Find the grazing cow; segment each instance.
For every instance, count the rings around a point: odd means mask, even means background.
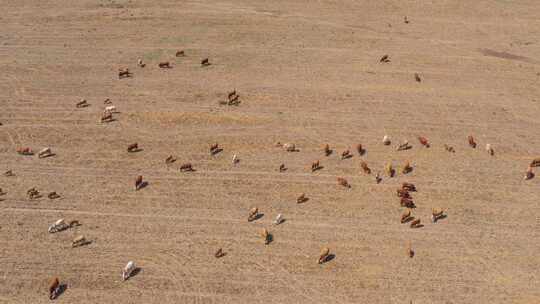
[[[177,51],[175,54],[176,57],[181,57],[185,56],[185,51],[183,50],[179,50],[181,51]]]
[[[417,191],[415,185],[411,183],[404,182],[402,185],[402,189],[405,190],[412,192],[413,192]]]
[[[234,90],[228,93],[228,99],[229,101],[237,97],[238,96],[236,90]]]
[[[283,148],[288,152],[294,152],[299,151],[296,148],[295,144],[293,143],[285,143],[284,145],[283,143]]]
[[[105,113],[116,113],[116,108],[113,104],[113,106],[109,106],[105,107],[104,112]]]
[[[324,152],[325,156],[330,156],[332,152],[332,151],[327,143],[324,147]]]
[[[432,222],[435,223],[440,219],[444,217],[444,210],[442,209],[432,209]]]
[[[380,60],[381,63],[386,63],[390,62],[390,60],[389,55],[383,55]]]
[[[455,149],[453,147],[446,144],[444,144],[444,147],[447,152],[455,153]]]
[[[286,164],[281,164],[279,168],[279,172],[283,172],[287,170],[286,166],[284,165]]]
[[[404,16],[404,23],[408,24],[409,23],[409,19],[408,21],[407,16]]]
[[[313,162],[311,166],[311,171],[313,172],[320,169],[321,168],[319,160],[318,160],[314,162]]]
[[[14,176],[14,172],[13,174],[12,170],[8,170],[2,174],[7,177]]]
[[[167,164],[171,164],[176,161],[176,158],[171,155],[170,155],[165,159],[165,163]]]
[[[477,145],[472,135],[469,135],[468,138],[468,142],[470,147],[475,148],[476,148],[476,144]]]
[[[235,154],[234,153],[232,160],[233,165],[235,165],[240,161],[237,155]]]
[[[356,150],[360,156],[364,155],[365,151],[365,150],[362,145],[363,144],[357,144],[356,146]]]
[[[60,198],[60,195],[55,192],[51,192],[48,194],[48,198],[51,199],[55,199]]]
[[[144,68],[146,64],[144,63],[143,63],[142,59],[138,59],[137,65],[142,68]]]
[[[385,172],[388,176],[389,177],[393,177],[395,173],[395,171],[391,163],[388,163],[385,167]]]
[[[418,73],[415,73],[414,75],[415,79],[417,82],[421,82],[421,79]]]
[[[365,161],[361,161],[361,163],[360,164],[362,169],[364,173],[369,174],[371,174],[371,169],[370,169]]]
[[[419,228],[423,225],[421,225],[421,221],[420,219],[417,219],[413,220],[410,224],[410,228]]]
[[[112,103],[109,98],[106,98],[103,103],[106,104],[111,104]]]
[[[304,202],[308,200],[305,194],[306,193],[301,193],[297,198],[297,204],[303,203]]]
[[[402,151],[407,150],[412,148],[412,146],[407,142],[409,141],[404,141],[403,143],[399,144],[398,145],[396,148],[397,151]]]
[[[405,211],[401,216],[400,222],[403,223],[404,223],[408,222],[411,218],[411,210],[409,209]]]
[[[391,143],[391,141],[388,135],[385,135],[383,138],[382,143],[385,145],[390,145]]]
[[[529,166],[525,174],[524,179],[525,180],[529,180],[533,178],[534,176],[533,170],[531,166]]]
[[[180,166],[180,171],[183,172],[189,172],[194,171],[194,170],[191,163],[185,163]]]
[[[329,259],[330,249],[328,247],[324,247],[321,251],[319,255],[318,261],[317,259],[318,264],[322,264],[327,261],[328,257]]]
[[[282,223],[284,220],[284,219],[281,213],[277,215],[273,223],[275,224],[273,225],[278,225]]]
[[[261,232],[261,235],[263,238],[266,246],[267,245],[271,242],[271,235],[266,228],[263,228]]]
[[[133,261],[129,261],[123,269],[122,274],[122,280],[124,281],[131,277],[131,276],[136,268],[135,264]]]
[[[107,122],[111,122],[113,120],[113,116],[111,112],[105,111],[102,113],[101,120],[102,123]]]
[[[34,153],[32,149],[28,147],[19,147],[17,150],[17,152],[18,154],[27,156],[29,155],[33,155]]]
[[[412,248],[410,241],[407,247],[407,255],[411,258],[413,258],[415,253],[414,252]]]
[[[421,144],[427,148],[431,147],[430,146],[429,142],[428,142],[427,138],[423,137],[424,136],[419,136],[418,139]]]
[[[349,150],[346,150],[342,152],[341,157],[342,160],[345,159],[352,157],[352,155]]]
[[[135,183],[135,189],[136,191],[140,189],[142,187],[143,183],[143,177],[144,176],[140,175],[136,178]]]
[[[86,239],[84,235],[80,235],[73,239],[72,243],[72,247],[77,247],[82,246],[88,243],[89,243]]]
[[[219,248],[215,253],[215,255],[214,253],[215,258],[220,258],[226,255],[224,251],[223,252],[222,248]]]
[[[206,67],[204,66],[209,66],[210,64],[209,59],[207,58],[203,59],[201,62],[201,66]]]
[[[121,67],[118,72],[118,75],[119,79],[131,77],[131,74],[128,68],[122,69]]]
[[[66,229],[70,227],[70,226],[65,223],[64,219],[60,219],[58,220],[50,226],[49,225],[48,232],[51,233],[55,233]]]
[[[76,108],[81,108],[89,106],[89,105],[85,99],[82,99],[82,100],[76,103]]]
[[[56,277],[53,279],[52,279],[48,289],[49,291],[49,299],[52,300],[53,300],[57,297],[60,290],[60,283],[58,278]]]
[[[248,222],[251,222],[257,219],[259,216],[258,208],[257,207],[253,207],[255,208],[250,209],[248,216]]]
[[[129,145],[128,144],[127,151],[128,152],[135,152],[139,151],[138,143],[133,143]]]
[[[214,155],[220,152],[221,150],[218,143],[215,143],[210,146],[210,154],[213,155]]]
[[[53,152],[52,154],[51,148],[47,147],[45,148],[44,148],[38,152],[38,156],[39,158],[43,158],[48,157],[53,155]]]
[[[412,166],[411,166],[409,161],[407,161],[404,166],[402,170],[402,173],[405,174],[409,173],[413,170]]]
[[[351,188],[351,186],[345,178],[339,177],[338,176],[337,181],[338,185],[348,188]]]
[[[415,205],[412,199],[413,198],[406,198],[402,197],[400,200],[400,206],[410,208],[415,208]]]
[[[166,61],[168,62],[162,62],[158,63],[158,67],[161,68],[171,68],[170,62]]]
[[[41,195],[38,190],[34,189],[36,188],[32,188],[27,191],[27,196],[28,194],[29,199],[33,199],[41,197]]]
[[[532,160],[530,164],[530,167],[540,167],[540,158],[536,158]]]
[[[403,189],[397,189],[397,196],[403,198],[411,198],[411,197],[408,191]]]
[[[375,176],[375,180],[378,185],[382,180],[382,178],[380,176],[380,172],[377,172]]]
[[[493,156],[494,155],[494,151],[492,147],[491,148],[491,144],[486,144],[486,151],[487,151],[489,155]]]

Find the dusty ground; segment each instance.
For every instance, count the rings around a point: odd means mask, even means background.
[[[172,1],[59,1],[3,0],[0,21],[0,170],[13,169],[15,177],[0,176],[0,187],[7,192],[0,203],[0,303],[47,303],[47,281],[56,275],[68,286],[57,303],[410,303],[540,303],[540,258],[539,177],[523,182],[523,173],[532,158],[540,156],[540,4],[537,0],[445,1]],[[359,170],[360,156],[340,161],[337,155],[359,142],[367,148],[365,159],[376,173],[390,160],[399,168],[409,159],[415,171],[376,183]],[[417,207],[413,212],[426,226],[414,230],[398,222],[402,211],[394,191],[402,181],[414,182],[420,190],[414,196]],[[50,147],[58,154],[50,159],[16,155],[17,146]],[[83,226],[55,234],[47,234],[47,227],[59,218],[78,219]],[[97,123],[108,97],[121,112],[111,124]],[[415,147],[402,153],[379,143],[386,133],[396,142],[408,139]],[[25,191],[34,186],[44,194],[54,190],[63,196],[57,200],[28,200]],[[121,268],[133,259],[143,270],[129,281],[121,282]],[[243,100],[239,107],[220,106],[218,102],[235,87]],[[322,246],[330,247],[336,258],[322,266],[315,263]],[[449,217],[435,224],[429,222],[431,208],[446,208]],[[296,143],[301,152],[291,154],[272,146],[276,141]],[[72,249],[69,241],[79,233],[93,241],[89,246]],[[256,205],[265,215],[253,224],[246,221],[248,210]],[[133,179],[141,173],[150,184],[138,193],[133,190]],[[274,235],[274,242],[266,247],[258,234],[264,226]],[[208,146],[218,141],[225,150],[213,158],[208,155]],[[134,73],[133,78],[118,80],[117,69],[128,66]],[[353,186],[348,190],[336,186],[336,176],[345,176]],[[428,136],[433,146],[426,150],[417,143],[416,135]],[[181,174],[178,165],[190,161],[198,172]],[[324,168],[315,174],[308,171],[310,163],[319,158]],[[328,142],[337,152],[326,159],[320,147]],[[124,150],[134,141],[145,150],[131,155]],[[465,138],[472,133],[480,144],[476,150],[469,148]],[[276,228],[270,222],[280,212],[288,220]],[[295,202],[296,196],[304,191],[311,200],[299,206]],[[169,169],[163,161],[171,153],[179,158]],[[404,252],[410,240],[417,255],[411,259]],[[85,97],[91,105],[77,110],[73,104]],[[495,157],[489,157],[483,148],[486,143],[494,145]],[[158,61],[171,61],[173,69],[157,69]],[[217,260],[213,254],[221,246],[228,254]],[[208,56],[213,64],[203,69],[198,62]],[[234,153],[242,159],[236,168],[230,164]],[[446,153],[444,143],[454,145],[456,154]],[[144,70],[136,67],[138,57],[148,63]],[[383,54],[389,54],[391,63],[378,63]],[[175,58],[173,54],[183,48],[187,57]],[[282,162],[290,169],[285,173],[276,172]],[[419,73],[423,82],[415,82],[413,74]]]

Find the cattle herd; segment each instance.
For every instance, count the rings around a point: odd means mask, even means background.
[[[420,218],[416,217],[413,213],[416,206],[411,194],[418,191],[416,185],[405,182],[396,191],[401,207],[405,208],[400,217],[400,223],[406,224],[413,229],[418,229],[424,227]],[[81,225],[77,219],[67,222],[63,219],[59,219],[48,227],[48,233],[57,233]],[[61,283],[60,278],[54,277],[49,286],[49,297],[52,301],[61,294],[66,285]],[[110,105],[105,107],[99,122],[106,123],[114,121],[113,113],[117,113],[115,106],[111,105],[110,99],[106,99],[103,104]],[[323,247],[317,258],[317,264],[323,264],[332,260],[333,255],[328,247]],[[122,280],[125,281],[135,274],[137,269],[133,261],[129,261],[122,271]],[[540,157],[532,160],[525,172],[524,179],[528,180],[534,177],[533,167],[540,167]],[[436,223],[447,216],[445,208],[432,209],[431,223]],[[263,216],[257,207],[253,207],[248,211],[247,222],[254,222]],[[239,101],[239,96],[236,90],[228,93],[226,101],[219,104],[238,105]],[[79,247],[92,243],[83,235],[79,235],[73,239],[71,244],[73,248]],[[265,245],[271,245],[274,236],[264,227],[259,234]],[[301,152],[294,143],[278,143],[274,145],[288,152]],[[393,178],[397,173],[396,169],[390,161],[383,169],[386,178]],[[359,171],[366,175],[371,175],[373,171],[365,160],[361,160]],[[337,177],[337,185],[344,189],[349,189],[353,186],[345,177]],[[135,192],[142,189],[147,185],[141,174],[135,178]],[[133,77],[133,73],[127,67],[118,70],[118,79]],[[209,147],[209,153],[213,156],[224,150],[218,143],[211,143]],[[328,143],[322,147],[321,156],[326,158],[331,157],[334,151]],[[31,156],[36,153],[29,147],[19,147],[16,152],[24,156]],[[51,157],[56,155],[47,147],[40,150],[37,154],[39,158]],[[414,170],[410,162],[406,161],[399,172],[405,176]],[[191,163],[182,163],[179,167],[179,172],[191,172],[196,171]],[[418,140],[422,148],[429,148],[433,146],[425,136],[417,136]],[[311,165],[311,173],[324,169],[321,160],[314,160]],[[41,197],[40,191],[32,187],[27,192],[28,199],[33,199]],[[132,154],[142,150],[137,142],[127,145],[127,152]],[[366,147],[361,144],[356,144],[353,151],[362,157],[366,152]],[[397,151],[407,150],[412,148],[408,141],[404,141],[395,146]],[[475,138],[471,135],[466,139],[470,148],[474,149],[478,146]],[[350,150],[344,150],[339,156],[342,161],[354,156]],[[305,193],[301,193],[296,200],[298,205],[310,200]],[[91,105],[83,98],[75,104],[76,108],[85,108]],[[285,222],[283,214],[278,214],[272,224],[279,225]],[[215,258],[223,258],[227,254],[220,247],[214,254]],[[409,241],[406,251],[408,256],[412,259],[415,253]],[[159,68],[168,69],[173,67],[169,61],[157,64]],[[493,156],[495,152],[491,144],[486,144],[485,148],[488,155]],[[391,138],[387,135],[383,136],[382,145],[391,146]],[[450,153],[456,153],[455,148],[444,143],[444,149]],[[175,162],[176,158],[171,155],[165,159],[165,163],[169,165]],[[237,165],[240,161],[239,155],[233,154],[232,164]],[[210,59],[206,58],[201,61],[201,66],[205,67],[210,65]],[[55,192],[51,192],[47,195],[50,200],[61,196]],[[381,64],[391,61],[387,54],[380,59]],[[383,179],[378,171],[374,176],[377,184]],[[287,168],[284,164],[279,164],[279,172],[286,172]],[[184,51],[177,51],[175,57],[182,57],[186,55]],[[5,171],[4,176],[14,176],[13,171]],[[141,68],[147,66],[139,59],[137,65]],[[420,76],[415,74],[416,81],[421,82]],[[6,194],[0,188],[0,195]]]

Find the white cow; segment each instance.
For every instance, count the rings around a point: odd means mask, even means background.
[[[51,148],[47,147],[45,148],[44,148],[38,152],[38,156],[39,158],[43,158],[49,156],[53,155],[52,154]]]
[[[116,113],[116,108],[113,104],[112,106],[107,106],[104,111],[104,113]]]
[[[124,268],[122,274],[122,278],[124,281],[128,279],[132,274],[133,272],[136,268],[135,264],[133,261],[129,261],[125,267]]]
[[[239,161],[239,159],[237,155],[235,154],[234,153],[232,160],[233,165],[236,165]]]
[[[273,223],[276,225],[277,225],[281,224],[284,220],[283,216],[281,215],[283,214],[278,214],[276,218]]]
[[[389,137],[390,136],[386,135],[384,136],[382,141],[384,145],[390,145],[391,142]]]

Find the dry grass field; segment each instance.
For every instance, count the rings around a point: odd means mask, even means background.
[[[129,0],[3,0],[0,26],[0,171],[13,170],[14,177],[0,176],[0,186],[7,194],[0,196],[0,303],[48,303],[48,281],[57,275],[67,288],[54,303],[473,303],[540,303],[540,167],[532,180],[522,180],[530,160],[540,156],[540,6],[539,0],[381,1],[279,0],[275,1]],[[416,184],[414,215],[426,226],[413,230],[398,220],[403,210],[395,191],[404,181]],[[46,229],[58,219],[79,220],[83,225],[50,235]],[[56,156],[45,158],[17,155],[16,148],[27,146],[36,151],[50,146]],[[120,110],[111,123],[99,123],[106,97]],[[376,183],[374,177],[390,161],[398,168],[397,176]],[[367,154],[340,161],[340,153],[362,142]],[[121,270],[132,259],[142,271],[123,283]],[[434,224],[430,222],[431,208],[446,208],[448,217]],[[234,88],[240,94],[239,106],[219,105]],[[326,245],[335,256],[330,262],[317,265],[318,253]],[[82,233],[93,243],[71,249],[71,239]],[[300,151],[291,154],[273,144],[293,141]],[[134,178],[142,174],[149,186],[134,192]],[[247,215],[256,206],[265,216],[248,224]],[[263,227],[272,233],[274,241],[266,246],[259,234]],[[33,186],[45,196],[31,201],[25,193]],[[118,69],[128,67],[134,73],[132,78],[118,79]],[[396,152],[395,144],[407,139],[414,148]],[[197,171],[181,174],[179,166],[190,161]],[[225,150],[212,157],[208,150],[215,141]],[[407,159],[415,167],[407,176],[399,171]],[[127,154],[126,147],[136,141],[143,151]],[[352,188],[338,187],[336,177],[346,177]],[[374,172],[366,176],[359,166],[364,159]],[[281,212],[287,221],[276,227],[271,221]],[[324,169],[311,173],[310,164],[319,159]],[[424,149],[416,137],[427,136],[432,146]],[[326,142],[335,152],[327,158],[321,150]],[[474,135],[479,147],[471,149],[466,136]],[[296,198],[303,191],[310,200],[297,205]],[[163,160],[170,154],[179,159],[168,167]],[[91,105],[83,109],[74,106],[83,97]],[[157,64],[169,60],[173,68],[160,70]],[[409,241],[416,254],[411,258],[405,253]],[[227,254],[218,260],[213,255],[219,247]],[[393,143],[386,147],[380,140],[388,134]],[[490,157],[484,148],[489,142],[496,153]],[[45,194],[55,191],[62,197],[50,200]],[[230,161],[235,153],[241,160],[235,167]],[[201,59],[210,58],[211,66],[201,67]],[[448,153],[442,145],[453,145],[456,153]],[[283,174],[277,170],[282,162],[289,168]],[[185,50],[186,57],[174,57],[177,50]],[[139,57],[147,64],[143,69],[136,66]],[[390,63],[378,62],[387,53]]]

